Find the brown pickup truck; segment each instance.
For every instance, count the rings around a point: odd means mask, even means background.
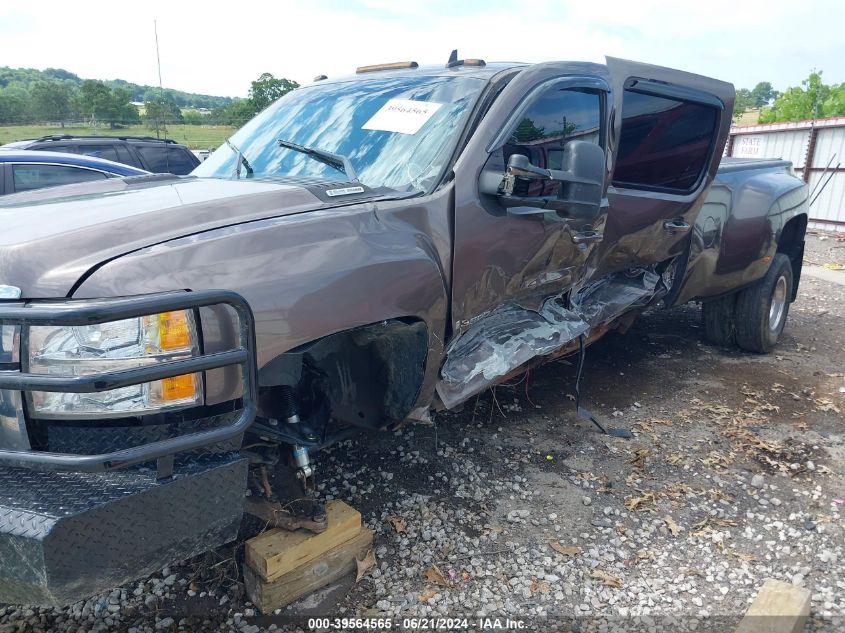
[[[734,91],[730,84],[674,70],[615,59],[593,63],[497,64],[453,57],[446,66],[421,68],[414,62],[364,67],[351,77],[324,79],[289,93],[250,121],[188,177],[139,176],[9,196],[0,208],[0,603],[68,603],[236,538],[251,472],[291,470],[307,485],[318,449],[358,427],[381,429],[451,407],[539,362],[575,352],[610,330],[624,330],[645,309],[702,301],[705,334],[712,342],[767,353],[777,341],[798,288],[807,216],[807,190],[785,161],[720,161],[731,119]],[[273,491],[261,484],[246,505],[252,512],[272,511]],[[321,523],[317,512],[289,520]]]

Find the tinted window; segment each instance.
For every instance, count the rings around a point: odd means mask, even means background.
[[[118,162],[129,165],[134,166],[141,167],[137,160],[131,152],[125,147],[121,145],[116,146],[118,157]]]
[[[175,171],[174,158],[173,153],[168,153],[168,147],[163,144],[159,146],[141,145],[136,146],[136,150],[140,153],[145,164],[145,168],[150,171],[156,173],[179,173]]]
[[[13,165],[13,176],[15,191],[19,192],[42,188],[95,180],[106,179],[107,175],[101,172],[69,166],[49,165]]]
[[[598,92],[585,89],[553,88],[543,94],[528,108],[503,149],[503,160],[506,165],[511,154],[524,154],[536,166],[552,169],[560,169],[562,165],[563,148],[569,140],[580,140],[599,144],[601,140],[601,98]],[[520,195],[550,195],[560,184],[553,181],[534,181],[521,183],[527,190],[516,192]]]
[[[577,89],[551,89],[534,102],[526,112],[509,140],[510,144],[534,148],[543,148],[547,150],[561,149],[568,140],[576,139],[599,143],[600,129],[600,98],[598,93],[592,91]]]
[[[170,164],[170,172],[178,175],[182,175],[190,173],[201,162],[188,150],[176,147],[172,147],[168,149]]]
[[[623,97],[622,120],[619,151],[613,179],[614,183],[638,187],[688,191],[696,186],[706,165],[718,120],[718,112],[715,107],[661,96],[626,90]]]
[[[91,144],[83,144],[78,146],[78,151],[83,154],[117,162],[119,162],[118,156],[114,145],[108,144],[99,145]]]

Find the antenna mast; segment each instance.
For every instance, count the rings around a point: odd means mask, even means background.
[[[162,117],[161,125],[164,129],[165,137],[167,136],[166,127],[166,118],[163,113],[164,105],[164,97],[162,80],[161,75],[160,55],[159,50],[159,44],[157,32],[157,20],[154,20],[154,27],[156,50],[158,73],[160,92],[160,96],[159,111],[156,115]],[[156,128],[156,137],[159,138],[159,126],[157,123]]]

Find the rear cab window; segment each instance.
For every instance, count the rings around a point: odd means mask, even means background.
[[[713,140],[719,120],[719,112],[716,107],[702,103],[626,88],[623,96],[622,119],[618,154],[612,184],[622,187],[663,191],[682,194],[691,192],[698,186],[711,156]]]

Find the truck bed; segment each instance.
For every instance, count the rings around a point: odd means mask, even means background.
[[[722,174],[757,169],[765,169],[777,167],[783,167],[789,169],[793,166],[790,161],[782,159],[768,158],[757,159],[749,158],[723,157],[718,168],[717,175]]]

